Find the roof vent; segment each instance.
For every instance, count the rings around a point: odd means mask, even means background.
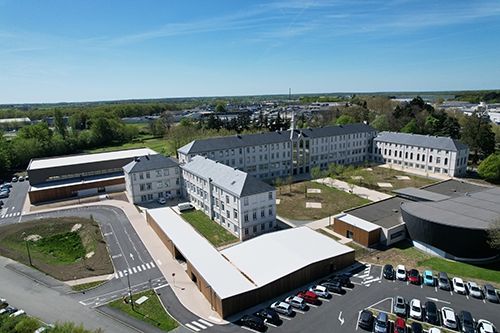
[[[140,157],[135,157],[135,161],[138,162],[140,162]]]
[[[147,160],[150,160],[148,155],[145,156]]]

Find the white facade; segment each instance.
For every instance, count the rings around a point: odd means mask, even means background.
[[[192,204],[222,226],[242,240],[250,238],[260,234],[275,230],[276,222],[276,189],[269,185],[258,180],[244,172],[196,155],[190,163],[182,166],[183,190]]]
[[[166,198],[167,200],[172,199],[181,195],[181,178],[180,169],[177,163],[173,159],[165,157],[161,155],[152,156],[142,157],[130,163],[123,167],[125,178],[125,187],[128,194],[134,204],[154,201],[162,197]]]
[[[401,133],[383,132],[374,140],[374,146],[373,161],[390,164],[405,168],[418,170],[430,174],[439,174],[451,176],[458,176],[466,173],[469,153],[469,147],[451,138]]]

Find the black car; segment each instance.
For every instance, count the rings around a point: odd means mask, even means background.
[[[365,309],[365,310],[362,311],[360,315],[358,324],[359,326],[360,327],[366,330],[371,331],[373,326],[373,313],[370,311]]]
[[[343,275],[333,276],[331,277],[329,281],[330,282],[339,282],[342,287],[345,287],[352,288],[353,286],[352,282],[351,282],[349,277],[347,275],[341,274]]]
[[[9,314],[10,314],[14,313],[18,311],[19,310],[15,307],[7,306],[9,307],[5,307],[5,308],[0,310],[0,315]]]
[[[431,301],[427,301],[425,304],[425,318],[426,322],[431,323],[429,324],[439,325],[438,309],[435,303]]]
[[[411,332],[414,333],[423,333],[423,326],[421,324],[417,322],[413,322],[411,325]]]
[[[267,331],[267,327],[264,323],[263,319],[257,316],[253,315],[245,315],[241,320],[242,324],[248,327],[256,330],[260,332],[265,332]]]
[[[319,283],[328,289],[328,291],[336,293],[342,293],[343,291],[341,284],[337,281],[323,281]]]
[[[470,312],[461,310],[458,315],[458,320],[460,324],[460,332],[470,333],[474,333],[476,332],[474,319],[473,318]]]
[[[383,274],[384,278],[391,280],[395,279],[394,278],[394,269],[392,265],[388,264],[386,264],[383,269]]]
[[[279,325],[281,322],[281,320],[279,316],[275,311],[271,309],[265,308],[266,309],[262,309],[256,313],[256,317],[257,316],[263,319],[267,322],[275,325]]]

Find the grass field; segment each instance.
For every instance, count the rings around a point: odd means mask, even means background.
[[[315,220],[324,218],[330,215],[337,214],[349,208],[365,204],[371,201],[315,182],[305,181],[297,183],[290,186],[286,185],[277,190],[277,198],[281,200],[277,207],[277,215],[294,220]],[[322,208],[306,208],[306,202],[314,202],[322,204]],[[319,189],[322,193],[306,193],[308,189]]]
[[[216,247],[219,247],[231,244],[239,241],[239,239],[217,223],[208,218],[203,212],[198,210],[182,213],[182,217],[189,223],[212,244]]]
[[[146,301],[139,305],[134,303],[134,312],[132,309],[131,304],[126,304],[121,298],[107,304],[114,308],[124,312],[129,315],[154,326],[161,330],[168,332],[179,326],[179,324],[172,318],[168,314],[163,307],[156,294],[153,290],[150,290],[133,295],[133,300],[136,301],[143,296],[149,297]]]
[[[160,138],[150,138],[150,136],[145,136],[144,139],[137,139],[129,143],[119,145],[109,146],[104,148],[100,148],[96,149],[86,150],[85,153],[97,153],[105,151],[114,151],[118,150],[139,148],[143,147],[147,147],[159,153],[163,153],[167,155],[173,155],[174,151],[170,146],[167,140]]]

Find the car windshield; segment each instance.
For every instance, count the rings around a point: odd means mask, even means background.
[[[461,287],[465,286],[460,282],[456,282],[456,286]]]
[[[398,273],[403,274],[406,272],[402,269],[398,269]]]
[[[493,289],[489,289],[488,287],[487,292],[489,295],[495,295],[495,293]]]
[[[440,282],[444,283],[448,283],[448,280],[444,278],[442,278],[441,277]]]
[[[412,310],[416,312],[420,312],[420,308],[419,307],[414,305],[412,308]]]
[[[402,302],[398,302],[396,305],[396,307],[401,308],[405,308],[405,306]]]

